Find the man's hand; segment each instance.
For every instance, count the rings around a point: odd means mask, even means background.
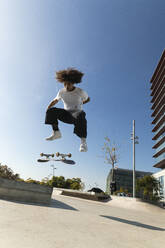
[[[58,100],[56,99],[54,100],[48,105],[47,110],[51,108],[53,106],[58,103]]]
[[[85,104],[89,102],[90,100],[89,96],[87,99],[88,100],[83,101],[83,104]]]

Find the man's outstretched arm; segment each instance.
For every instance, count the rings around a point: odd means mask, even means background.
[[[50,109],[50,108],[58,103],[58,100],[56,99],[54,100],[48,105],[47,110]]]
[[[89,102],[90,101],[90,97],[88,97],[87,100],[83,101],[83,104],[85,104]]]

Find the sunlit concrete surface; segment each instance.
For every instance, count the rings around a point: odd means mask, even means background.
[[[34,248],[38,247],[43,248],[116,248],[130,248],[134,247],[139,248],[164,248],[165,244],[165,210],[157,207],[152,206],[144,211],[138,206],[137,208],[123,207],[123,204],[114,205],[110,202],[106,203],[53,194],[53,198],[50,206],[26,204],[1,200],[0,201],[0,225],[1,229],[0,234],[0,243],[2,248]]]
[[[125,197],[115,196],[111,196],[111,198],[106,204],[110,205],[110,206],[126,208],[126,209],[131,210],[129,209],[136,210],[146,212],[155,212],[155,213],[160,211],[160,205],[159,207],[153,204],[150,204],[146,202],[141,201],[141,199],[137,198]],[[162,206],[163,209],[163,204],[161,204]],[[165,213],[165,210],[164,211]]]

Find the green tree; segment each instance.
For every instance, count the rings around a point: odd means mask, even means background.
[[[11,170],[13,169],[11,169],[6,165],[2,165],[0,162],[0,177],[13,180],[21,180],[19,174],[13,174],[15,173]]]
[[[66,183],[65,182],[65,177],[61,176],[57,177],[58,176],[53,176],[51,180],[49,180],[49,185],[53,187],[61,188],[65,188]]]
[[[50,178],[46,177],[42,179],[40,183],[40,185],[47,185],[48,187],[49,183],[49,179]]]
[[[35,180],[31,178],[28,178],[28,179],[24,181],[27,183],[40,184],[40,181]]]
[[[71,183],[70,188],[76,190],[80,190],[82,186],[81,183],[82,183],[80,178],[72,178],[72,182]]]
[[[159,194],[160,188],[160,184],[158,180],[152,176],[148,175],[136,180],[136,191],[138,196],[139,194],[140,198],[151,201],[158,201],[160,199]]]
[[[66,179],[65,185],[66,189],[70,189],[71,188],[72,180],[73,179],[68,179],[70,178]]]
[[[69,178],[65,180],[65,177],[61,176],[57,177],[58,176],[53,176],[52,179],[51,179],[46,183],[52,187],[63,188],[69,189],[80,190],[84,188],[84,184],[81,180],[80,178],[75,178],[69,179]]]

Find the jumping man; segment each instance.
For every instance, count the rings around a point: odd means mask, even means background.
[[[58,120],[62,121],[62,122],[74,125],[74,132],[81,140],[79,152],[87,152],[87,145],[86,141],[87,133],[87,122],[85,117],[86,113],[82,109],[82,105],[90,101],[90,99],[85,91],[79,88],[74,85],[80,83],[82,78],[84,74],[81,72],[73,68],[69,68],[67,69],[56,72],[56,77],[57,81],[64,84],[64,87],[58,92],[56,97],[49,105],[46,113],[45,124],[49,124],[52,125],[53,131],[52,135],[45,139],[51,141],[60,138],[62,136],[58,126]],[[59,100],[62,100],[64,105],[64,109],[60,108],[52,107],[57,104]]]

